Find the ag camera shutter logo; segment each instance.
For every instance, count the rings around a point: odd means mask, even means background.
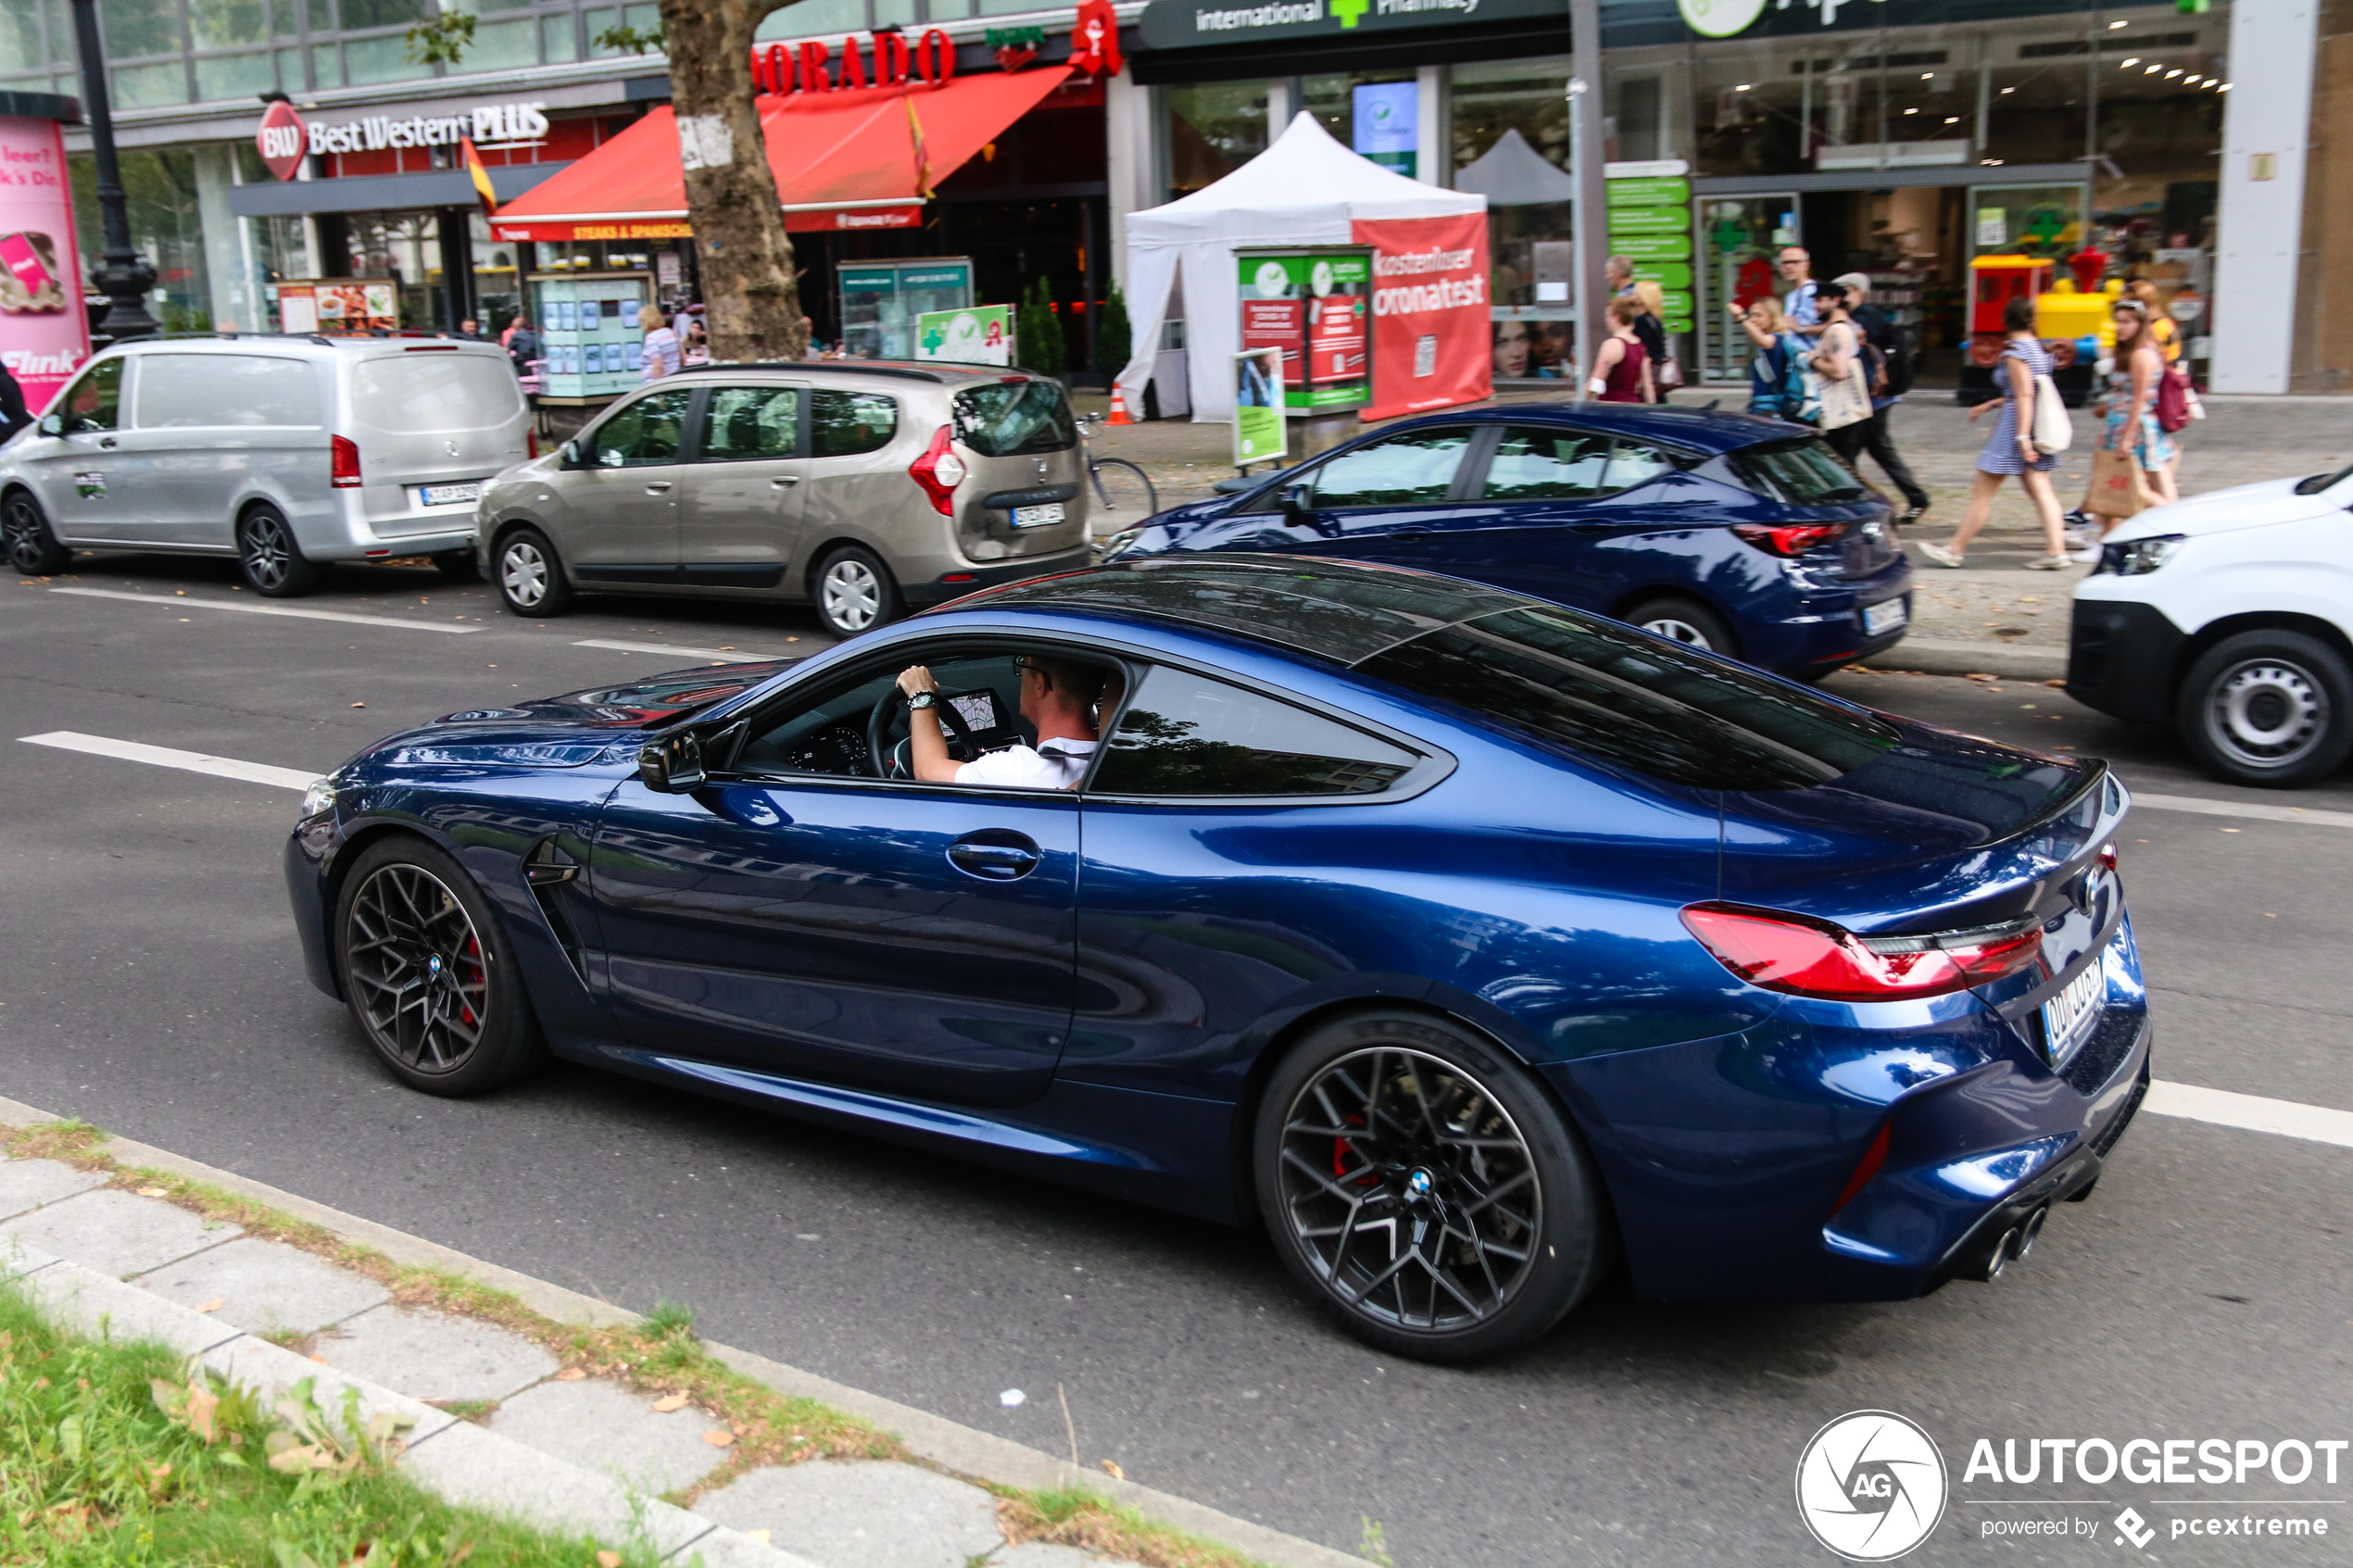
[[[1815,1537],[1839,1557],[1860,1562],[1885,1562],[1908,1553],[1933,1533],[1948,1503],[1948,1476],[1941,1453],[1925,1430],[1903,1416],[1881,1411],[1860,1411],[1837,1418],[1818,1431],[1804,1449],[1796,1471],[1796,1496],[1801,1516]]]

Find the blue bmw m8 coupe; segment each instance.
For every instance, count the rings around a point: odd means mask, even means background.
[[[1291,1272],[1349,1330],[1390,1351],[1441,1361],[1491,1356],[1548,1331],[1614,1267],[1651,1300],[1878,1300],[1993,1276],[2030,1249],[2054,1203],[2087,1195],[2149,1084],[2148,1004],[2111,845],[2128,797],[2101,762],[2020,750],[1877,712],[1632,627],[1495,588],[1408,570],[1279,556],[1176,554],[997,588],[792,663],[691,671],[631,686],[453,714],[378,742],[312,787],[284,860],[308,968],[401,1081],[430,1094],[480,1094],[555,1056],[1267,1232]],[[1078,773],[1069,788],[1006,788],[955,777],[989,754],[1046,746]],[[1032,776],[1017,755],[977,774]]]

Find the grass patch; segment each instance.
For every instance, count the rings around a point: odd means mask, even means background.
[[[995,1486],[999,1526],[1015,1545],[1031,1541],[1051,1542],[1141,1563],[1148,1568],[1259,1568],[1256,1561],[1227,1548],[1150,1520],[1137,1511],[1111,1501],[1087,1488],[1074,1486],[1033,1492]]]
[[[306,1399],[283,1399],[265,1410],[251,1392],[189,1376],[185,1362],[162,1346],[99,1343],[72,1336],[44,1322],[13,1282],[0,1288],[0,1564],[69,1568],[198,1568],[249,1564],[327,1568],[360,1562],[371,1568],[453,1568],[459,1563],[582,1568],[592,1562],[652,1562],[649,1551],[598,1554],[598,1542],[549,1534],[441,1502],[390,1468],[399,1439],[388,1427],[362,1433]]]

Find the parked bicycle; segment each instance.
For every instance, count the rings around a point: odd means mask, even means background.
[[[1139,465],[1121,458],[1099,458],[1088,449],[1087,467],[1095,502],[1090,521],[1090,533],[1100,538],[1135,526],[1159,510],[1155,487]],[[1090,438],[1101,429],[1102,414],[1086,414],[1077,419],[1083,441]]]

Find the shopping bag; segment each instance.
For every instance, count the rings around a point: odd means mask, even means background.
[[[1863,365],[1858,356],[1848,359],[1846,375],[1834,380],[1817,375],[1813,377],[1818,387],[1817,395],[1821,411],[1818,427],[1826,432],[1845,427],[1869,419],[1873,411]]]
[[[2091,486],[2085,508],[2094,513],[2120,520],[2135,516],[2145,506],[2143,479],[2134,453],[2103,447],[2095,450]]]
[[[2065,406],[2063,396],[2047,373],[2033,376],[2032,384],[2035,395],[2030,432],[2032,444],[2043,456],[2051,456],[2066,451],[2071,444],[2072,434],[2071,421]]]
[[[1655,369],[1655,385],[1661,392],[1680,388],[1684,385],[1684,378],[1677,357],[1670,355],[1660,360]]]

